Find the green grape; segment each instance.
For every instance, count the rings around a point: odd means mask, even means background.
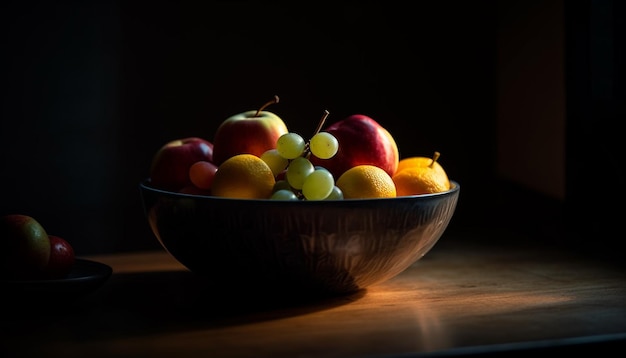
[[[344,198],[343,193],[340,188],[335,185],[334,185],[332,189],[330,194],[327,196],[325,200],[343,200]]]
[[[312,163],[307,159],[303,157],[297,157],[291,161],[287,169],[286,178],[292,188],[299,190],[302,189],[303,184],[307,176],[314,172],[314,167]]]
[[[311,153],[315,156],[321,159],[328,159],[332,157],[337,153],[339,146],[338,141],[335,136],[330,133],[326,132],[318,132],[310,139],[310,143],[309,145]]]
[[[291,132],[283,134],[279,137],[276,144],[276,148],[278,152],[283,158],[290,159],[294,159],[302,155],[305,149],[306,143],[304,139],[300,135],[296,133]]]
[[[288,159],[284,158],[278,153],[277,149],[270,149],[263,153],[260,158],[269,166],[275,177],[280,173],[287,167],[288,163]]]
[[[328,169],[319,165],[314,166],[314,169],[317,170],[324,170],[328,171]]]
[[[331,173],[325,169],[316,170],[305,178],[302,188],[302,193],[307,200],[322,200],[328,197],[331,193],[335,185],[334,179]]]
[[[296,194],[292,191],[287,189],[281,189],[276,191],[271,195],[270,200],[280,200],[291,201],[295,201],[299,200],[299,199]]]
[[[287,190],[292,191],[292,189],[288,182],[285,180],[277,180],[275,183],[275,184],[272,191],[274,193],[280,190]]]

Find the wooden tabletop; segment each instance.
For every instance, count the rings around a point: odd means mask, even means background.
[[[250,292],[234,295],[219,290],[189,272],[164,251],[128,253],[85,257],[112,266],[113,274],[105,284],[93,292],[62,302],[38,301],[4,307],[0,356],[7,357],[19,356],[76,357],[333,357],[450,356],[474,353],[534,349],[545,347],[578,347],[583,344],[626,342],[626,270],[618,265],[553,248],[533,245],[487,245],[444,236],[431,252],[395,278],[352,295],[311,299],[288,297],[273,297],[269,292]]]

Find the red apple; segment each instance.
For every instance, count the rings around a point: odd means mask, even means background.
[[[259,157],[266,151],[276,147],[276,142],[280,136],[288,132],[286,125],[280,117],[273,113],[264,110],[268,105],[279,102],[276,95],[274,99],[257,110],[252,110],[233,115],[220,124],[215,134],[213,141],[214,146],[213,157],[213,164],[219,165],[232,156],[240,154],[252,154]]]
[[[5,278],[10,279],[35,279],[40,278],[48,265],[51,249],[49,237],[45,230],[39,222],[30,216],[18,214],[11,214],[0,217],[0,241],[3,245],[0,249],[0,275]]]
[[[49,261],[46,270],[46,277],[50,279],[58,279],[65,278],[70,273],[75,261],[75,254],[72,246],[64,239],[58,236],[53,235],[49,235],[51,248]]]
[[[365,164],[378,166],[384,170],[391,176],[395,173],[399,160],[399,154],[397,144],[389,131],[373,119],[365,115],[359,114],[354,114],[329,126],[324,130],[334,135],[338,141],[339,148],[336,154],[328,159],[321,159],[311,155],[310,160],[314,165],[323,167],[330,171],[336,179],[347,170],[355,166]]]
[[[150,179],[153,186],[164,190],[177,191],[186,186],[192,185],[189,175],[189,168],[195,163],[199,161],[213,162],[213,143],[202,138],[194,137],[188,137],[171,141],[162,146],[157,152],[153,158],[150,171]]]

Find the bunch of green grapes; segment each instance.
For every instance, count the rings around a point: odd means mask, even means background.
[[[270,199],[275,200],[336,200],[343,199],[343,193],[335,184],[334,178],[328,170],[320,166],[315,167],[309,159],[310,154],[322,159],[328,159],[334,156],[338,150],[338,140],[330,133],[317,131],[307,143],[298,133],[290,132],[283,135],[277,140],[276,148],[265,152],[261,157],[268,165],[278,179],[274,188],[274,192]]]

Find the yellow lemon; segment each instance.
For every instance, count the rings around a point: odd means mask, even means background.
[[[411,167],[425,167],[429,166],[440,173],[445,174],[445,172],[443,168],[437,160],[441,157],[439,152],[435,152],[433,157],[416,156],[412,157],[408,157],[403,159],[399,161],[398,166],[395,173],[397,174],[404,169]]]
[[[222,163],[218,168],[213,179],[211,190],[211,195],[222,197],[254,199],[267,199],[271,196],[273,188],[275,184],[275,177],[270,167],[260,157],[250,154],[240,154],[231,157]]]
[[[443,168],[437,161],[440,155],[440,152],[435,152],[432,158],[424,157],[411,157],[403,159],[399,162],[398,168],[392,179],[396,187],[397,192],[397,196],[404,196],[435,193],[450,190],[450,183],[447,174]]]
[[[344,172],[336,181],[336,186],[342,190],[345,199],[383,198],[390,198],[396,196],[396,190],[395,185],[391,177],[386,171],[379,167],[372,165],[357,165]]]

